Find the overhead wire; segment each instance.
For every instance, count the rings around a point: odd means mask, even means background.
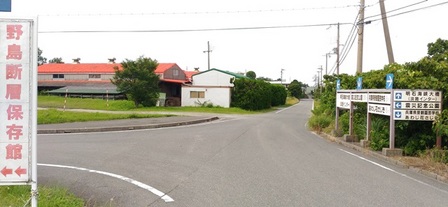
[[[410,13],[426,9],[434,7],[439,6],[446,4],[448,4],[448,1],[444,1],[446,2],[443,2],[427,6],[414,9],[410,10],[395,14],[388,15],[387,19],[388,18],[399,16],[401,15]],[[384,18],[380,17],[382,18],[378,18],[373,20],[368,20],[371,22],[382,20]]]

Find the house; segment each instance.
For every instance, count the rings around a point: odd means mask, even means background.
[[[227,108],[230,107],[231,99],[231,90],[233,87],[233,81],[238,78],[245,78],[245,76],[238,74],[213,68],[212,69],[197,73],[192,76],[191,84],[184,84],[182,87],[182,106],[199,106],[208,104],[212,104],[215,106],[219,106]]]
[[[122,66],[112,61],[108,63],[80,63],[78,58],[71,64],[44,64],[38,67],[38,91],[47,91],[51,94],[64,95],[75,97],[103,98],[107,97],[113,99],[121,99],[126,98],[125,95],[118,92],[116,86],[110,81],[115,74],[115,67],[122,71]],[[160,105],[180,106],[181,102],[181,91],[182,85],[189,82],[188,77],[182,69],[176,63],[160,63],[154,72],[160,77],[159,87],[162,93],[165,93],[167,99]]]

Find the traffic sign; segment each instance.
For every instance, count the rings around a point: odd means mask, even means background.
[[[368,94],[368,102],[371,103],[378,103],[387,104],[391,104],[390,94],[380,94],[376,93],[374,94]]]
[[[434,121],[436,117],[436,116],[440,114],[440,110],[394,110],[394,120],[402,120],[421,121]]]
[[[394,104],[394,108],[397,109],[413,109],[417,110],[418,108],[419,110],[426,109],[424,110],[428,109],[432,110],[437,109],[441,110],[443,105],[437,102],[407,102],[395,101]]]
[[[357,80],[357,85],[356,89],[359,90],[363,89],[362,88],[362,77],[358,77]]]
[[[340,79],[337,79],[336,84],[336,90],[340,90],[341,86]]]
[[[394,76],[391,72],[390,74],[387,74],[386,77],[386,89],[393,89],[393,84]]]
[[[402,101],[421,102],[441,102],[442,98],[442,92],[433,90],[395,90],[394,93],[394,99],[397,101]]]
[[[390,105],[373,104],[368,103],[368,112],[370,113],[382,115],[390,116],[390,112],[391,108]]]

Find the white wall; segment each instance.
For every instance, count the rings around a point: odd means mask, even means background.
[[[220,106],[225,108],[229,108],[230,106],[231,94],[231,88],[229,87],[212,87],[196,86],[198,87],[192,86],[183,86],[182,89],[182,97],[181,106],[200,106],[199,103],[205,103],[203,102],[211,103],[215,106]],[[190,91],[204,91],[204,98],[190,98]]]
[[[212,69],[212,70],[207,71],[196,75],[193,75],[192,78],[193,80],[192,85],[197,86],[224,86],[233,87],[233,83],[230,83],[230,80],[234,78],[234,76],[218,71]]]

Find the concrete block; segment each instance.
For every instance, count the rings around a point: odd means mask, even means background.
[[[343,137],[343,140],[346,142],[358,142],[358,137],[354,135],[349,135],[345,134]]]
[[[366,140],[361,140],[360,143],[361,147],[366,148],[368,148],[370,145],[370,141]]]
[[[402,156],[403,154],[403,150],[401,149],[396,149],[398,148],[393,149],[387,148],[383,148],[382,150],[382,154],[385,156],[389,157],[398,156]]]

